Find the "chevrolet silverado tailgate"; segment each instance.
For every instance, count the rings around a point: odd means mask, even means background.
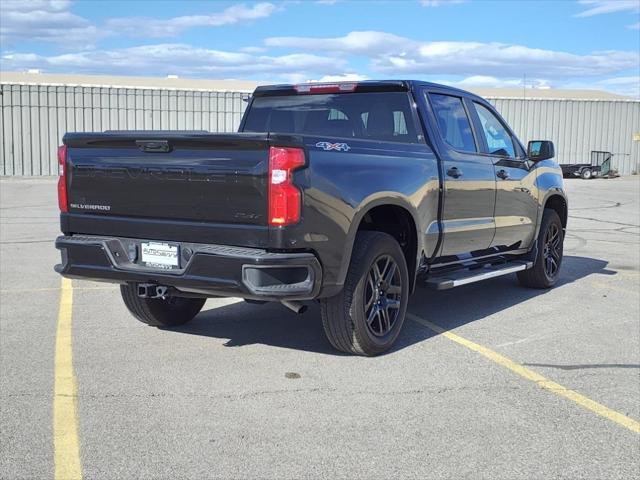
[[[68,210],[66,229],[73,233],[108,233],[114,235],[193,241],[212,241],[229,231],[227,238],[246,236],[244,244],[263,245],[267,238],[267,179],[269,142],[266,134],[215,134],[195,132],[153,132],[129,131],[125,132],[86,133],[67,134],[63,139],[67,149],[67,170]]]

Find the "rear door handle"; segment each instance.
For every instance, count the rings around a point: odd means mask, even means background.
[[[507,179],[509,178],[509,174],[506,170],[502,169],[498,171],[496,175],[500,178],[503,179]]]
[[[446,171],[447,175],[454,178],[458,178],[462,176],[463,174],[463,172],[456,167],[452,167]]]

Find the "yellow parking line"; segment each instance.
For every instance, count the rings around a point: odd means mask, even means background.
[[[492,361],[510,370],[520,376],[535,383],[542,388],[574,402],[584,408],[591,411],[636,433],[640,433],[640,422],[628,417],[563,386],[531,370],[488,348],[459,336],[441,327],[411,313],[406,313],[410,319],[447,338],[465,347],[482,355]]]
[[[31,292],[35,292],[56,291],[60,290],[60,287],[43,287],[39,288],[18,288],[0,289],[0,293],[10,293]],[[98,290],[115,290],[117,287],[117,285],[111,285],[113,286],[95,287],[81,287],[74,289],[77,290],[83,291]]]
[[[82,478],[78,437],[77,400],[77,385],[72,360],[72,315],[73,289],[71,280],[63,278],[61,284],[61,292],[56,337],[55,358],[53,414],[55,480],[74,480]]]

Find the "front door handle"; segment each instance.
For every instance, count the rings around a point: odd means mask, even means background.
[[[509,178],[509,174],[506,170],[502,169],[498,171],[496,175],[500,178],[504,180],[505,180]]]
[[[462,176],[463,174],[463,172],[456,167],[452,167],[446,171],[447,175],[454,178],[458,178]]]

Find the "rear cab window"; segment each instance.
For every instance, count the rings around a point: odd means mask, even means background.
[[[404,92],[358,92],[352,93],[262,96],[254,98],[245,119],[243,132],[262,132],[285,133],[408,143],[424,143],[420,132],[416,126],[408,93]]]

